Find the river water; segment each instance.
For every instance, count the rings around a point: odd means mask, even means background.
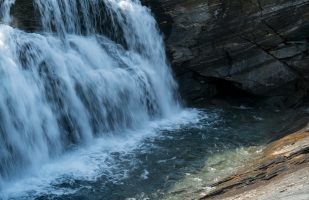
[[[177,92],[177,86],[166,58],[162,37],[150,10],[142,5],[138,0],[34,0],[30,2],[32,6],[27,12],[32,12],[36,18],[36,29],[28,32],[19,28],[20,23],[10,10],[16,6],[23,7],[24,0],[1,0],[0,5],[0,189],[0,199],[121,199],[132,198],[141,199],[145,198],[158,199],[164,198],[169,191],[186,185],[186,178],[199,181],[209,181],[231,168],[235,168],[243,161],[236,157],[249,158],[259,153],[265,143],[270,141],[274,132],[280,128],[290,114],[271,110],[260,110],[244,107],[221,108],[209,106],[203,109],[186,109],[181,104]],[[197,172],[204,169],[203,177],[196,176]]]
[[[2,197],[12,199],[107,199],[112,200],[133,198],[138,199],[180,199],[184,197],[176,196],[172,193],[184,189],[202,187],[220,177],[231,173],[244,164],[259,156],[265,145],[274,138],[279,131],[285,127],[291,117],[295,115],[294,111],[263,110],[250,108],[238,107],[227,108],[209,107],[201,110],[191,109],[182,111],[178,116],[169,119],[154,121],[143,129],[115,133],[95,139],[91,145],[77,146],[58,158],[53,159],[32,171],[27,171],[21,178],[6,183],[2,190]]]

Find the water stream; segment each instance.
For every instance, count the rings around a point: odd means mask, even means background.
[[[235,108],[228,110],[212,107],[205,110],[185,109],[180,105],[177,93],[177,87],[167,62],[162,38],[150,10],[136,0],[32,0],[32,11],[37,19],[35,31],[22,30],[11,11],[14,6],[20,6],[21,0],[0,0],[0,172],[0,199],[108,199],[145,198],[160,199],[167,193],[169,188],[177,187],[177,182],[186,176],[203,168],[212,156],[247,146],[253,146],[258,148],[271,137],[270,133],[280,126],[285,115],[279,112]],[[207,176],[205,182],[218,175]],[[273,122],[278,117],[279,122]]]
[[[15,1],[11,0],[5,0],[1,5],[2,23],[0,27],[0,128],[0,172],[1,182],[20,176],[28,168],[35,168],[51,158],[59,156],[73,145],[79,144],[92,143],[94,137],[120,131],[145,127],[150,121],[167,117],[175,114],[180,111],[175,92],[176,86],[166,61],[162,39],[157,29],[155,21],[147,8],[142,6],[139,1],[109,0],[93,0],[89,1],[33,0],[34,9],[38,14],[41,25],[35,33],[28,33],[13,27],[11,23],[14,19],[9,16],[11,7]],[[111,38],[109,32],[115,33]]]

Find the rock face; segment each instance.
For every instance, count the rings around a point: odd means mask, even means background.
[[[35,31],[39,25],[39,22],[37,18],[37,14],[38,14],[35,10],[35,8],[32,1],[30,0],[15,0],[15,4],[12,6],[11,10],[11,14],[13,17],[13,24],[14,26],[26,31],[31,32]]]
[[[269,184],[271,179],[279,176],[288,174],[305,167],[308,171],[309,165],[309,133],[306,126],[305,128],[295,133],[285,137],[268,145],[266,149],[264,150],[263,155],[260,159],[256,160],[252,167],[248,169],[244,172],[240,171],[234,175],[230,176],[210,185],[212,188],[205,196],[200,199],[221,199],[218,195],[224,195],[224,193],[241,193],[241,188],[245,188],[249,190],[259,186]],[[303,174],[308,181],[309,173]],[[279,198],[275,196],[271,196],[275,199],[286,199],[284,198]],[[240,198],[243,199],[257,199],[252,197],[250,198]],[[305,183],[306,187],[308,187],[308,182]],[[308,199],[308,194],[304,199]],[[287,189],[287,185],[285,185],[285,189]],[[266,198],[258,198],[262,200]],[[271,191],[268,187],[267,190]]]
[[[264,98],[269,103],[293,106],[304,102],[308,93],[309,65],[309,0],[186,0],[143,0],[142,2],[151,7],[166,38],[166,46],[171,59],[172,65],[180,85],[182,96],[190,103],[221,95],[232,94],[245,94]]]

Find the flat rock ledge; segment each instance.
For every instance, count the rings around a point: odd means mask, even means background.
[[[190,195],[190,199],[200,199],[198,200],[211,199],[238,200],[247,199],[263,199],[267,200],[278,199],[292,199],[298,200],[305,199],[309,199],[309,123],[307,126],[296,132],[280,139],[268,145],[260,158],[245,166],[232,175],[218,181],[209,185],[205,185],[204,189],[200,189],[194,192]]]

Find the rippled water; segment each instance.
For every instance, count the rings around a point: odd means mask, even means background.
[[[0,172],[0,199],[44,199],[116,200],[130,198],[142,199],[146,198],[161,199],[174,190],[201,182],[209,182],[225,172],[235,168],[248,158],[256,156],[265,143],[269,142],[291,113],[269,110],[258,110],[244,107],[234,108],[221,108],[209,107],[201,110],[183,109],[178,100],[177,87],[167,61],[162,38],[150,10],[136,0],[31,0],[26,6],[33,5],[30,11],[38,18],[34,33],[18,29],[18,20],[11,15],[11,8],[15,6],[23,7],[25,1],[1,0],[0,5]]]
[[[210,107],[202,110],[185,110],[178,117],[154,122],[148,128],[115,134],[96,139],[90,146],[79,147],[60,158],[52,161],[36,170],[25,174],[24,178],[7,185],[3,192],[2,197],[14,199],[104,199],[112,200],[131,198],[141,199],[145,198],[156,199],[161,199],[170,192],[184,187],[195,186],[212,180],[221,175],[231,171],[244,162],[257,155],[264,145],[272,139],[277,131],[281,129],[295,112],[289,111],[281,111],[235,108],[223,109]]]

